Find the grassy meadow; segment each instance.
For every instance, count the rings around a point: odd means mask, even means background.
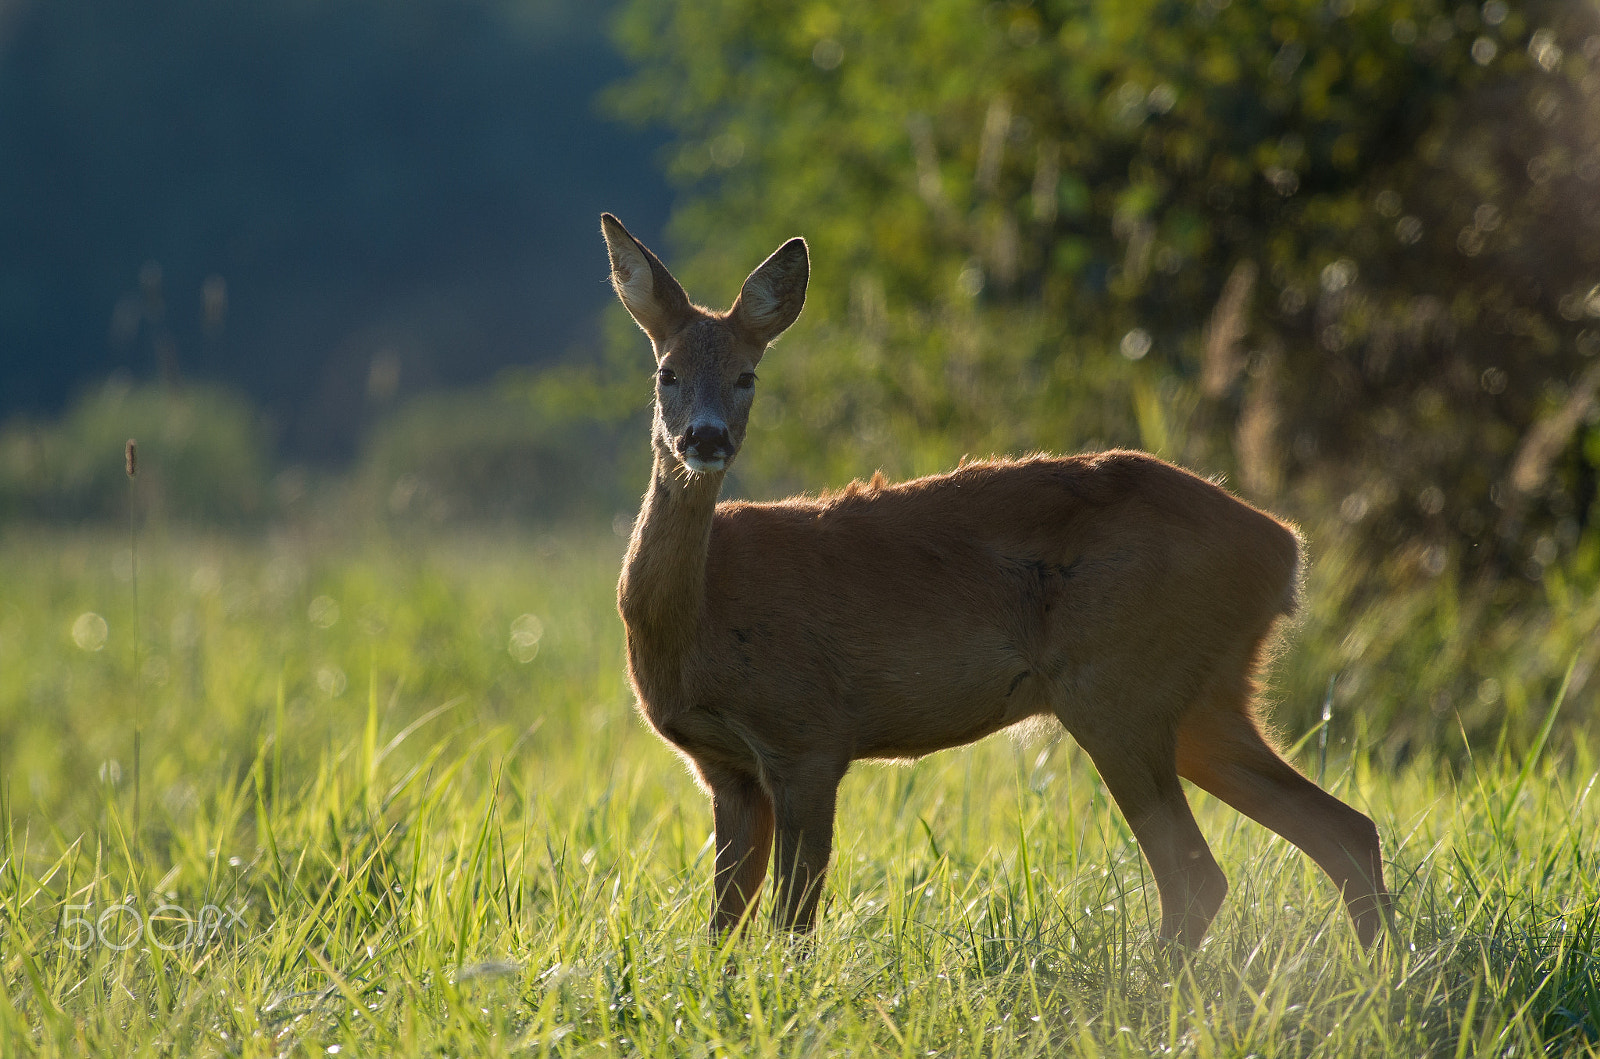
[[[710,807],[677,759],[633,716],[612,592],[622,543],[610,527],[544,533],[364,536],[286,530],[249,537],[142,533],[134,570],[127,533],[8,530],[0,553],[0,1055],[348,1055],[1429,1056],[1583,1054],[1600,1046],[1598,760],[1570,725],[1546,740],[1558,694],[1523,704],[1533,723],[1492,749],[1390,753],[1340,705],[1325,758],[1316,731],[1281,729],[1302,767],[1379,822],[1397,900],[1397,932],[1376,955],[1360,951],[1331,886],[1297,850],[1196,791],[1190,797],[1233,888],[1205,946],[1186,960],[1162,958],[1151,945],[1157,896],[1133,841],[1085,757],[1066,740],[996,738],[908,766],[861,766],[845,781],[822,929],[804,948],[762,925],[720,946],[703,933],[711,902]],[[1330,676],[1333,585],[1313,574],[1308,615],[1277,665],[1285,702]]]

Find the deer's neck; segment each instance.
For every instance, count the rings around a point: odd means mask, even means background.
[[[628,634],[630,658],[636,671],[647,666],[667,666],[675,670],[698,634],[705,597],[705,577],[711,527],[723,474],[687,475],[677,463],[657,447],[651,481],[633,531],[619,587],[619,606]],[[635,673],[636,679],[668,675]]]

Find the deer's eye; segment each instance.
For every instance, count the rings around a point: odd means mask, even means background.
[[[757,378],[754,372],[743,372],[738,378],[736,384],[740,388],[748,389],[753,387]]]
[[[656,373],[656,377],[659,383],[664,386],[676,384],[678,380],[676,374],[673,370],[666,368],[661,368]]]

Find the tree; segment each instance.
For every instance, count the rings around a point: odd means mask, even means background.
[[[806,233],[816,262],[808,315],[773,370],[786,414],[749,453],[756,475],[807,482],[871,469],[932,470],[964,452],[1136,442],[1219,472],[1262,499],[1355,524],[1370,552],[1412,572],[1540,573],[1587,536],[1600,446],[1590,426],[1600,381],[1600,22],[1589,5],[1281,0],[1095,0],[992,3],[958,0],[783,4],[762,0],[634,0],[618,29],[640,70],[613,98],[623,112],[676,130],[671,172],[685,190],[674,231],[697,251],[685,271],[694,290],[726,289],[785,236]]]

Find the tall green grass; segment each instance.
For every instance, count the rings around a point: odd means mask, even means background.
[[[718,945],[704,934],[711,898],[710,809],[683,766],[632,714],[611,592],[622,543],[606,529],[536,537],[322,538],[302,530],[254,539],[146,535],[139,544],[140,614],[134,613],[124,537],[11,534],[0,553],[0,1054],[227,1055],[1438,1055],[1584,1054],[1600,1041],[1597,763],[1583,739],[1505,741],[1497,751],[1415,751],[1398,767],[1341,714],[1325,784],[1379,821],[1398,899],[1398,933],[1375,955],[1359,950],[1332,887],[1297,850],[1195,791],[1190,797],[1234,887],[1206,945],[1185,961],[1162,956],[1152,944],[1156,894],[1132,839],[1086,759],[1066,741],[1021,744],[1003,737],[904,767],[861,767],[845,781],[823,926],[804,948],[764,927]],[[143,827],[132,827],[132,720],[143,714]],[[1292,649],[1281,666],[1293,675],[1333,648],[1321,641]],[[1333,627],[1314,584],[1304,637]],[[1538,721],[1573,706],[1551,695],[1535,705]],[[132,673],[134,621],[140,622],[142,673]],[[1312,739],[1300,763],[1316,772]]]

